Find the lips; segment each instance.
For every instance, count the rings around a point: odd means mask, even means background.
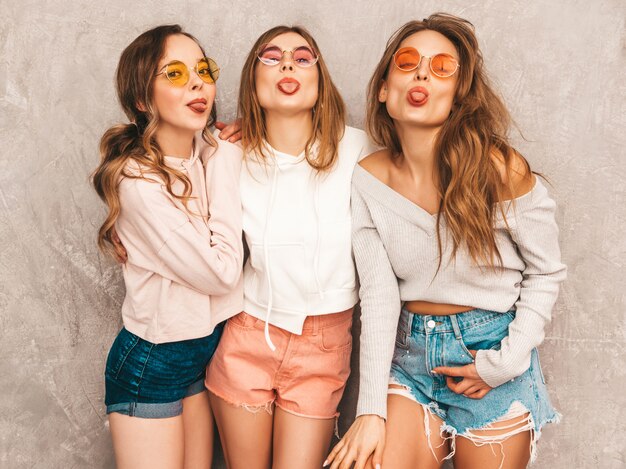
[[[429,93],[424,87],[419,86],[413,88],[408,91],[407,95],[407,99],[410,105],[418,107],[424,105],[428,101]]]
[[[195,99],[186,104],[191,110],[199,114],[206,112],[208,108],[206,99],[202,98],[198,99]]]
[[[282,78],[277,84],[277,88],[283,93],[289,95],[293,95],[298,91],[300,87],[300,83],[296,80],[292,78]]]

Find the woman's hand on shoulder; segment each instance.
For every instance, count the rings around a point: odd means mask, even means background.
[[[360,415],[354,422],[350,428],[339,442],[333,449],[324,463],[323,468],[330,465],[330,469],[350,469],[355,462],[354,469],[365,469],[366,462],[373,452],[372,463],[373,468],[380,469],[385,441],[385,422],[382,417],[375,415]]]
[[[235,143],[241,140],[242,136],[241,127],[242,129],[241,119],[236,119],[230,123],[225,123],[218,120],[215,124],[216,129],[220,130],[219,137],[220,139]]]

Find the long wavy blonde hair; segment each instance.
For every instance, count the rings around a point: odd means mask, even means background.
[[[191,182],[185,174],[165,164],[164,156],[156,140],[156,133],[160,120],[157,110],[153,103],[153,89],[159,63],[165,52],[165,45],[168,37],[179,34],[184,35],[195,41],[206,55],[197,40],[191,35],[183,31],[179,25],[161,25],[141,34],[122,52],[116,72],[116,88],[121,107],[131,123],[115,125],[106,131],[100,140],[100,163],[92,175],[92,180],[95,190],[108,207],[108,214],[98,233],[98,244],[101,250],[118,257],[123,253],[123,249],[113,236],[115,223],[120,213],[120,204],[118,186],[122,177],[140,178],[144,175],[153,175],[164,182],[167,190],[171,195],[186,204],[191,194]],[[216,144],[209,132],[209,127],[215,122],[216,110],[214,104],[207,124],[202,133],[203,139],[211,145]],[[142,170],[142,175],[131,174],[126,170],[129,160],[137,162]],[[174,181],[180,181],[183,185],[183,194],[175,194],[172,189]]]
[[[436,13],[421,21],[409,21],[392,35],[369,83],[368,90],[366,125],[368,133],[375,143],[391,150],[393,157],[398,157],[403,151],[393,120],[387,112],[386,105],[378,100],[379,92],[388,75],[394,54],[405,39],[419,31],[430,30],[440,33],[453,43],[459,55],[460,68],[453,108],[438,134],[434,143],[440,200],[437,216],[437,236],[439,248],[439,266],[442,258],[441,223],[445,219],[447,233],[452,242],[452,260],[461,246],[466,247],[474,264],[494,267],[502,262],[496,242],[494,224],[498,210],[504,216],[502,204],[497,204],[514,191],[511,184],[514,169],[511,164],[514,157],[521,162],[525,170],[518,172],[532,177],[528,163],[510,144],[508,134],[511,123],[510,115],[502,100],[493,89],[483,67],[483,58],[471,23],[455,16],[443,13]],[[496,160],[500,160],[507,177],[503,179],[501,168]]]
[[[331,78],[323,57],[315,40],[307,30],[300,26],[285,26],[281,25],[270,29],[262,34],[257,40],[250,51],[244,64],[241,75],[238,104],[238,115],[242,122],[242,144],[246,154],[256,154],[265,160],[267,157],[265,143],[267,139],[267,131],[265,117],[256,93],[255,70],[257,66],[262,66],[257,58],[258,49],[264,44],[268,43],[277,36],[289,32],[293,32],[303,37],[320,57],[316,65],[319,71],[318,92],[318,99],[312,110],[313,124],[313,132],[305,146],[305,156],[308,163],[318,171],[326,171],[332,168],[338,156],[338,147],[345,128],[345,106],[342,98]],[[317,152],[312,152],[313,146],[317,142]]]

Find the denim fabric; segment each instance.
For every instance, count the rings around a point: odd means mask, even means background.
[[[215,352],[223,330],[223,324],[219,324],[211,335],[200,338],[169,343],[155,344],[142,339],[124,328],[119,333],[110,350],[107,361],[105,375],[106,392],[105,397],[107,413],[118,412],[127,415],[144,418],[166,418],[182,414],[182,399],[203,391],[206,366]]]
[[[431,370],[438,366],[458,367],[473,363],[473,358],[468,350],[499,349],[501,340],[508,335],[508,326],[515,316],[513,311],[501,313],[476,309],[463,313],[447,316],[424,316],[411,313],[403,309],[400,318],[391,370],[390,383],[400,384],[408,389],[417,402],[426,406],[444,421],[446,430],[452,433],[461,435],[470,429],[480,429],[506,415],[513,402],[519,402],[530,412],[537,436],[545,423],[557,420],[558,416],[549,400],[536,349],[532,352],[530,368],[520,376],[493,389],[482,399],[472,399],[452,392],[446,385],[445,377],[432,374]]]

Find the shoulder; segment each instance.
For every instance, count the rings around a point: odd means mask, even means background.
[[[388,149],[376,151],[361,160],[358,164],[359,166],[385,184],[389,180],[390,174],[390,170],[392,166],[391,153]]]
[[[532,191],[536,183],[536,179],[530,168],[529,164],[524,157],[512,148],[506,160],[504,156],[500,151],[493,151],[491,155],[496,168],[499,172],[502,192],[502,200],[518,198]]]
[[[217,131],[214,134],[214,144],[210,145],[204,142],[201,151],[201,158],[207,169],[207,171],[216,167],[227,169],[229,168],[234,171],[239,171],[241,167],[241,163],[243,158],[243,151],[240,143],[232,143],[218,138]]]

